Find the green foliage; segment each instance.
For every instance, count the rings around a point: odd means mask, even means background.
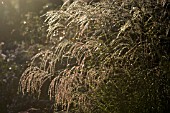
[[[23,93],[32,93],[40,98],[44,93],[48,94],[51,100],[55,100],[57,110],[63,109],[71,112],[86,113],[134,113],[138,112],[143,113],[148,113],[152,112],[161,113],[168,110],[170,90],[169,79],[170,56],[169,45],[169,38],[166,32],[170,28],[169,24],[168,17],[164,15],[166,12],[160,5],[154,2],[149,2],[128,0],[126,1],[117,0],[110,3],[105,1],[103,2],[91,4],[90,5],[80,1],[75,1],[69,6],[63,5],[60,10],[47,12],[45,16],[48,28],[49,47],[45,50],[38,53],[33,57],[31,62],[21,77],[19,91]]]

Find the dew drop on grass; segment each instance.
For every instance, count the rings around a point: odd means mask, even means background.
[[[23,24],[26,24],[28,22],[24,21],[23,20]]]
[[[60,42],[63,38],[64,37],[59,37]]]
[[[9,67],[9,70],[12,70],[12,67]]]
[[[54,37],[58,35],[54,32],[53,35]]]
[[[67,64],[67,67],[71,66],[69,65],[71,64]]]

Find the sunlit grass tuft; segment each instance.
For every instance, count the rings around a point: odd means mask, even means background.
[[[101,113],[105,112],[112,113],[131,113],[136,112],[133,110],[151,110],[152,107],[155,110],[162,110],[158,89],[163,86],[159,86],[165,78],[162,78],[162,71],[167,71],[167,68],[164,68],[165,62],[169,60],[169,55],[168,51],[164,50],[165,46],[160,44],[162,39],[169,40],[164,32],[169,26],[167,19],[163,15],[165,10],[158,4],[150,2],[138,2],[131,0],[122,1],[120,0],[115,0],[113,3],[105,2],[90,4],[89,5],[80,1],[73,2],[70,6],[63,6],[59,11],[51,11],[46,13],[46,22],[48,25],[48,34],[50,47],[34,56],[30,65],[23,74],[20,80],[20,91],[23,93],[29,92],[36,95],[41,96],[43,86],[49,79],[50,81],[48,90],[48,94],[51,100],[55,100],[57,108],[58,110],[60,106],[64,110],[78,112],[92,112]],[[159,108],[154,103],[150,103],[157,100]],[[146,102],[151,104],[151,109]],[[170,64],[165,64],[169,66]]]

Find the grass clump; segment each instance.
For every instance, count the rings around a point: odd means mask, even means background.
[[[24,72],[20,80],[20,86],[19,90],[23,93],[29,92],[38,96],[39,97],[48,90],[49,98],[55,101],[57,110],[62,109],[68,111],[90,113],[133,113],[140,112],[145,113],[156,112],[161,113],[168,109],[169,81],[168,73],[169,74],[169,38],[168,34],[169,24],[168,18],[165,14],[166,10],[157,3],[141,1],[137,3],[137,1],[129,0],[124,1],[118,0],[111,2],[104,2],[88,4],[80,1],[73,2],[69,7],[64,6],[59,10],[46,13],[46,21],[48,25],[49,48],[46,50],[39,53],[33,57],[29,67]]]

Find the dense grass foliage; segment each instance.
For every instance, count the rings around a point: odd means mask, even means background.
[[[162,113],[169,109],[169,104],[170,86],[169,82],[170,66],[170,48],[169,29],[170,25],[169,18],[169,12],[158,3],[154,2],[150,2],[130,0],[123,1],[119,0],[115,0],[110,2],[106,1],[88,4],[80,1],[76,1],[69,5],[67,4],[63,5],[60,10],[55,10],[47,12],[44,16],[46,17],[46,22],[48,26],[48,47],[35,55],[20,79],[20,84],[19,91],[25,94],[30,93],[39,98],[46,97],[48,94],[50,99],[55,101],[55,107],[56,111],[63,110],[76,113],[138,113]]]

